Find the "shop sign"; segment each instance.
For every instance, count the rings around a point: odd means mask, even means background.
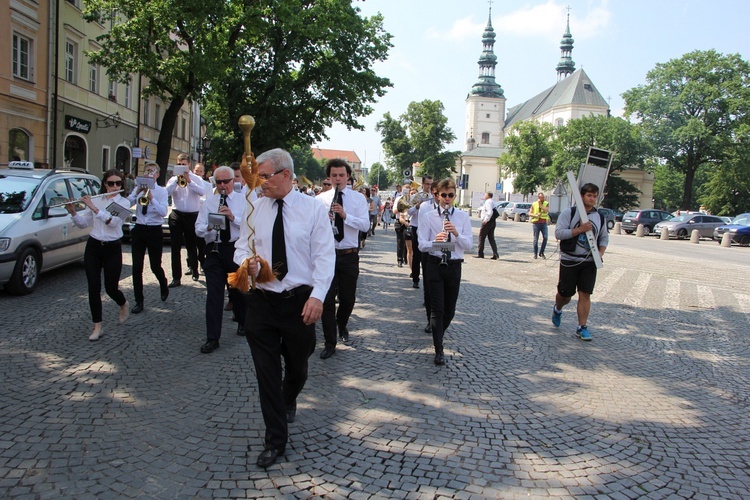
[[[91,129],[91,122],[69,115],[65,115],[65,128],[68,129],[83,133],[88,134]]]

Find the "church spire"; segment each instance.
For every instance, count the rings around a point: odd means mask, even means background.
[[[558,76],[558,81],[560,81],[575,71],[575,62],[571,59],[574,40],[570,32],[569,20],[570,14],[570,7],[568,7],[567,22],[566,30],[562,37],[560,46],[561,52],[561,58],[556,68]]]
[[[478,62],[479,68],[479,79],[472,87],[470,94],[478,96],[504,98],[504,92],[502,88],[495,80],[495,68],[497,64],[497,58],[494,53],[495,33],[491,23],[491,1],[490,4],[488,22],[482,36],[483,50]]]

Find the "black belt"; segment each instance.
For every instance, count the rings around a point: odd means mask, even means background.
[[[306,285],[301,285],[295,288],[281,292],[275,292],[267,290],[261,289],[257,289],[262,292],[265,297],[271,299],[287,299],[307,293],[312,290],[312,286]]]
[[[96,243],[98,243],[102,246],[106,246],[118,244],[122,244],[120,239],[109,241],[102,241],[97,239],[93,237],[88,238]]]
[[[431,255],[427,255],[428,261],[439,264],[443,263],[442,262],[442,258]],[[462,259],[449,259],[451,260],[447,260],[447,264],[450,265],[457,265],[462,263],[465,261]]]
[[[346,249],[337,249],[336,251],[336,255],[343,255],[354,254],[358,253],[359,248],[350,248]]]

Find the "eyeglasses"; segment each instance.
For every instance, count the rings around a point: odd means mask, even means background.
[[[232,178],[230,179],[215,179],[215,183],[218,185],[223,184],[229,184],[233,182],[235,180]]]
[[[106,181],[106,185],[110,187],[121,186],[122,186],[123,182],[122,180],[117,180],[119,181]]]
[[[455,197],[455,193],[440,193],[440,197],[445,198],[453,198]]]
[[[258,174],[259,179],[268,180],[274,176],[284,171],[286,169],[282,169],[271,174]]]

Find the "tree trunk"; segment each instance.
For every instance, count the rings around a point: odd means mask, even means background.
[[[692,200],[692,188],[696,171],[696,167],[688,167],[685,172],[685,180],[683,190],[683,198],[681,206],[681,210],[691,210]]]
[[[166,185],[167,166],[168,166],[172,143],[173,131],[181,108],[185,101],[185,98],[181,96],[173,96],[162,120],[160,133],[157,142],[157,147],[156,162],[160,168],[160,175],[157,183],[162,186]]]

